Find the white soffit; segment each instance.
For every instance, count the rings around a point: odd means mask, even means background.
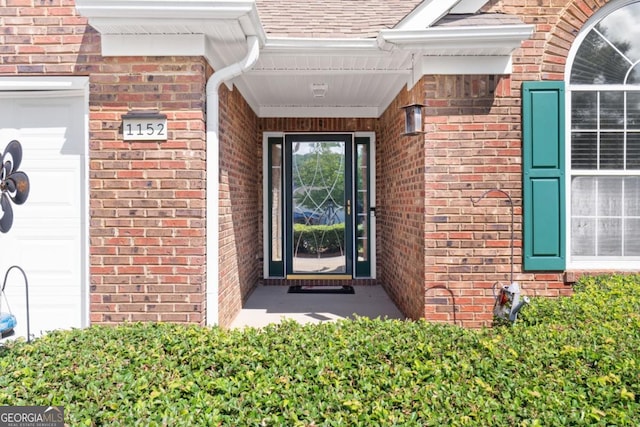
[[[76,8],[81,15],[87,17],[90,25],[101,34],[103,56],[131,56],[138,55],[163,56],[205,56],[215,68],[221,68],[242,58],[246,52],[246,37],[250,35],[258,36],[263,44],[266,37],[260,21],[254,0],[76,0]]]
[[[403,87],[410,81],[412,65],[410,53],[402,50],[381,51],[375,39],[342,39],[274,38],[267,41],[256,64],[242,76],[236,79],[235,83],[249,104],[260,117],[379,117]],[[319,85],[327,87],[326,94],[320,97],[314,96],[312,88]]]
[[[511,72],[511,53],[533,33],[533,26],[523,24],[444,26],[429,27],[452,10],[473,13],[485,2],[478,0],[426,0],[393,29],[382,30],[376,39],[352,38],[267,38],[253,0],[76,0],[77,9],[101,35],[102,54],[106,56],[204,56],[215,70],[241,60],[246,53],[246,36],[259,37],[261,47],[259,59],[252,69],[232,81],[259,117],[379,117],[405,86],[412,87],[424,74],[506,74]],[[315,97],[311,87],[327,85],[326,97]]]

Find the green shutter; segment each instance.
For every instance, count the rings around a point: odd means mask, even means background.
[[[524,270],[531,271],[564,271],[566,254],[565,191],[565,132],[564,109],[564,83],[560,81],[540,81],[538,82],[525,82],[522,87],[523,101],[522,129],[523,135],[523,258]]]

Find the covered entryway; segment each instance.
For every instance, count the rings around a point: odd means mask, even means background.
[[[206,282],[206,323],[228,325],[258,284],[275,277],[277,284],[297,275],[336,274],[363,280],[376,277],[408,316],[419,319],[425,315],[425,284],[428,280],[428,203],[426,138],[406,131],[401,108],[409,104],[426,104],[429,93],[450,88],[428,84],[427,76],[442,75],[510,75],[512,68],[512,53],[535,29],[514,16],[482,9],[486,2],[473,0],[411,1],[395,2],[376,0],[363,11],[360,2],[328,3],[322,14],[330,20],[308,20],[313,3],[289,1],[277,2],[246,0],[231,2],[212,0],[189,2],[174,0],[132,3],[109,0],[76,0],[79,11],[100,34],[102,55],[117,57],[203,57],[214,72],[206,86]],[[376,186],[376,224],[371,224],[368,256],[375,253],[379,259],[369,261],[369,272],[359,272],[360,252],[354,238],[358,229],[354,209],[354,184],[351,188],[351,215],[348,219],[348,205],[333,202],[331,209],[345,212],[344,241],[326,254],[340,254],[338,266],[315,265],[306,268],[295,261],[295,208],[301,208],[303,221],[331,212],[329,206],[302,199],[296,206],[292,176],[287,199],[285,137],[290,134],[333,133],[371,134],[376,140],[376,170],[369,181]],[[442,106],[460,113],[467,104],[447,103]],[[279,149],[282,163],[268,163],[267,158]],[[256,135],[282,141],[272,144],[257,140]],[[262,142],[262,166],[256,159]],[[282,9],[292,13],[292,19],[282,17]],[[447,172],[433,172],[436,180]],[[312,208],[306,218],[304,210]]]
[[[375,200],[372,179],[374,166],[371,162],[374,136],[349,133],[317,134],[313,133],[292,133],[265,138],[265,151],[267,162],[264,186],[266,211],[264,228],[265,238],[266,277],[286,277],[290,279],[348,279],[373,276],[371,266],[375,264],[373,245]]]
[[[87,201],[86,150],[87,133],[86,122],[87,102],[84,87],[88,78],[72,78],[64,80],[27,78],[18,79],[2,78],[0,82],[0,143],[1,150],[12,140],[18,140],[22,145],[23,157],[20,169],[28,175],[30,182],[30,195],[23,205],[13,207],[14,219],[12,228],[5,234],[0,234],[0,272],[2,276],[10,266],[17,265],[24,269],[28,278],[31,333],[37,336],[44,332],[59,328],[82,327],[88,325],[87,300]],[[8,277],[6,292],[11,311],[17,318],[16,336],[26,337],[26,313],[24,280],[17,270],[12,270]],[[3,300],[2,312],[8,310]]]

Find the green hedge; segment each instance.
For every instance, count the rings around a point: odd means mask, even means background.
[[[345,223],[330,225],[316,225],[294,224],[294,243],[297,253],[319,254],[328,253],[326,254],[341,253],[344,251],[344,245]]]
[[[294,224],[294,243],[298,253],[319,254],[331,254],[335,253],[340,254],[344,252],[344,245],[345,223],[339,223],[332,225],[316,225]],[[358,224],[357,231],[357,238],[363,235],[363,226]]]
[[[136,324],[52,333],[29,344],[20,341],[0,349],[0,405],[64,405],[68,425],[155,426],[588,426],[598,425],[639,426],[640,418],[640,277],[584,279],[574,297],[559,299],[533,299],[514,326],[475,330],[423,322],[364,319],[309,325],[287,322],[260,330],[250,329],[233,331],[167,324]]]

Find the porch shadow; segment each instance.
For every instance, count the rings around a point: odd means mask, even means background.
[[[355,294],[305,294],[287,293],[289,287],[283,286],[269,286],[259,285],[250,296],[241,311],[230,325],[231,328],[254,327],[262,327],[272,323],[278,323],[285,319],[295,320],[300,323],[318,323],[349,318],[356,316],[374,318],[404,319],[406,318],[394,304],[381,286],[354,286]]]

